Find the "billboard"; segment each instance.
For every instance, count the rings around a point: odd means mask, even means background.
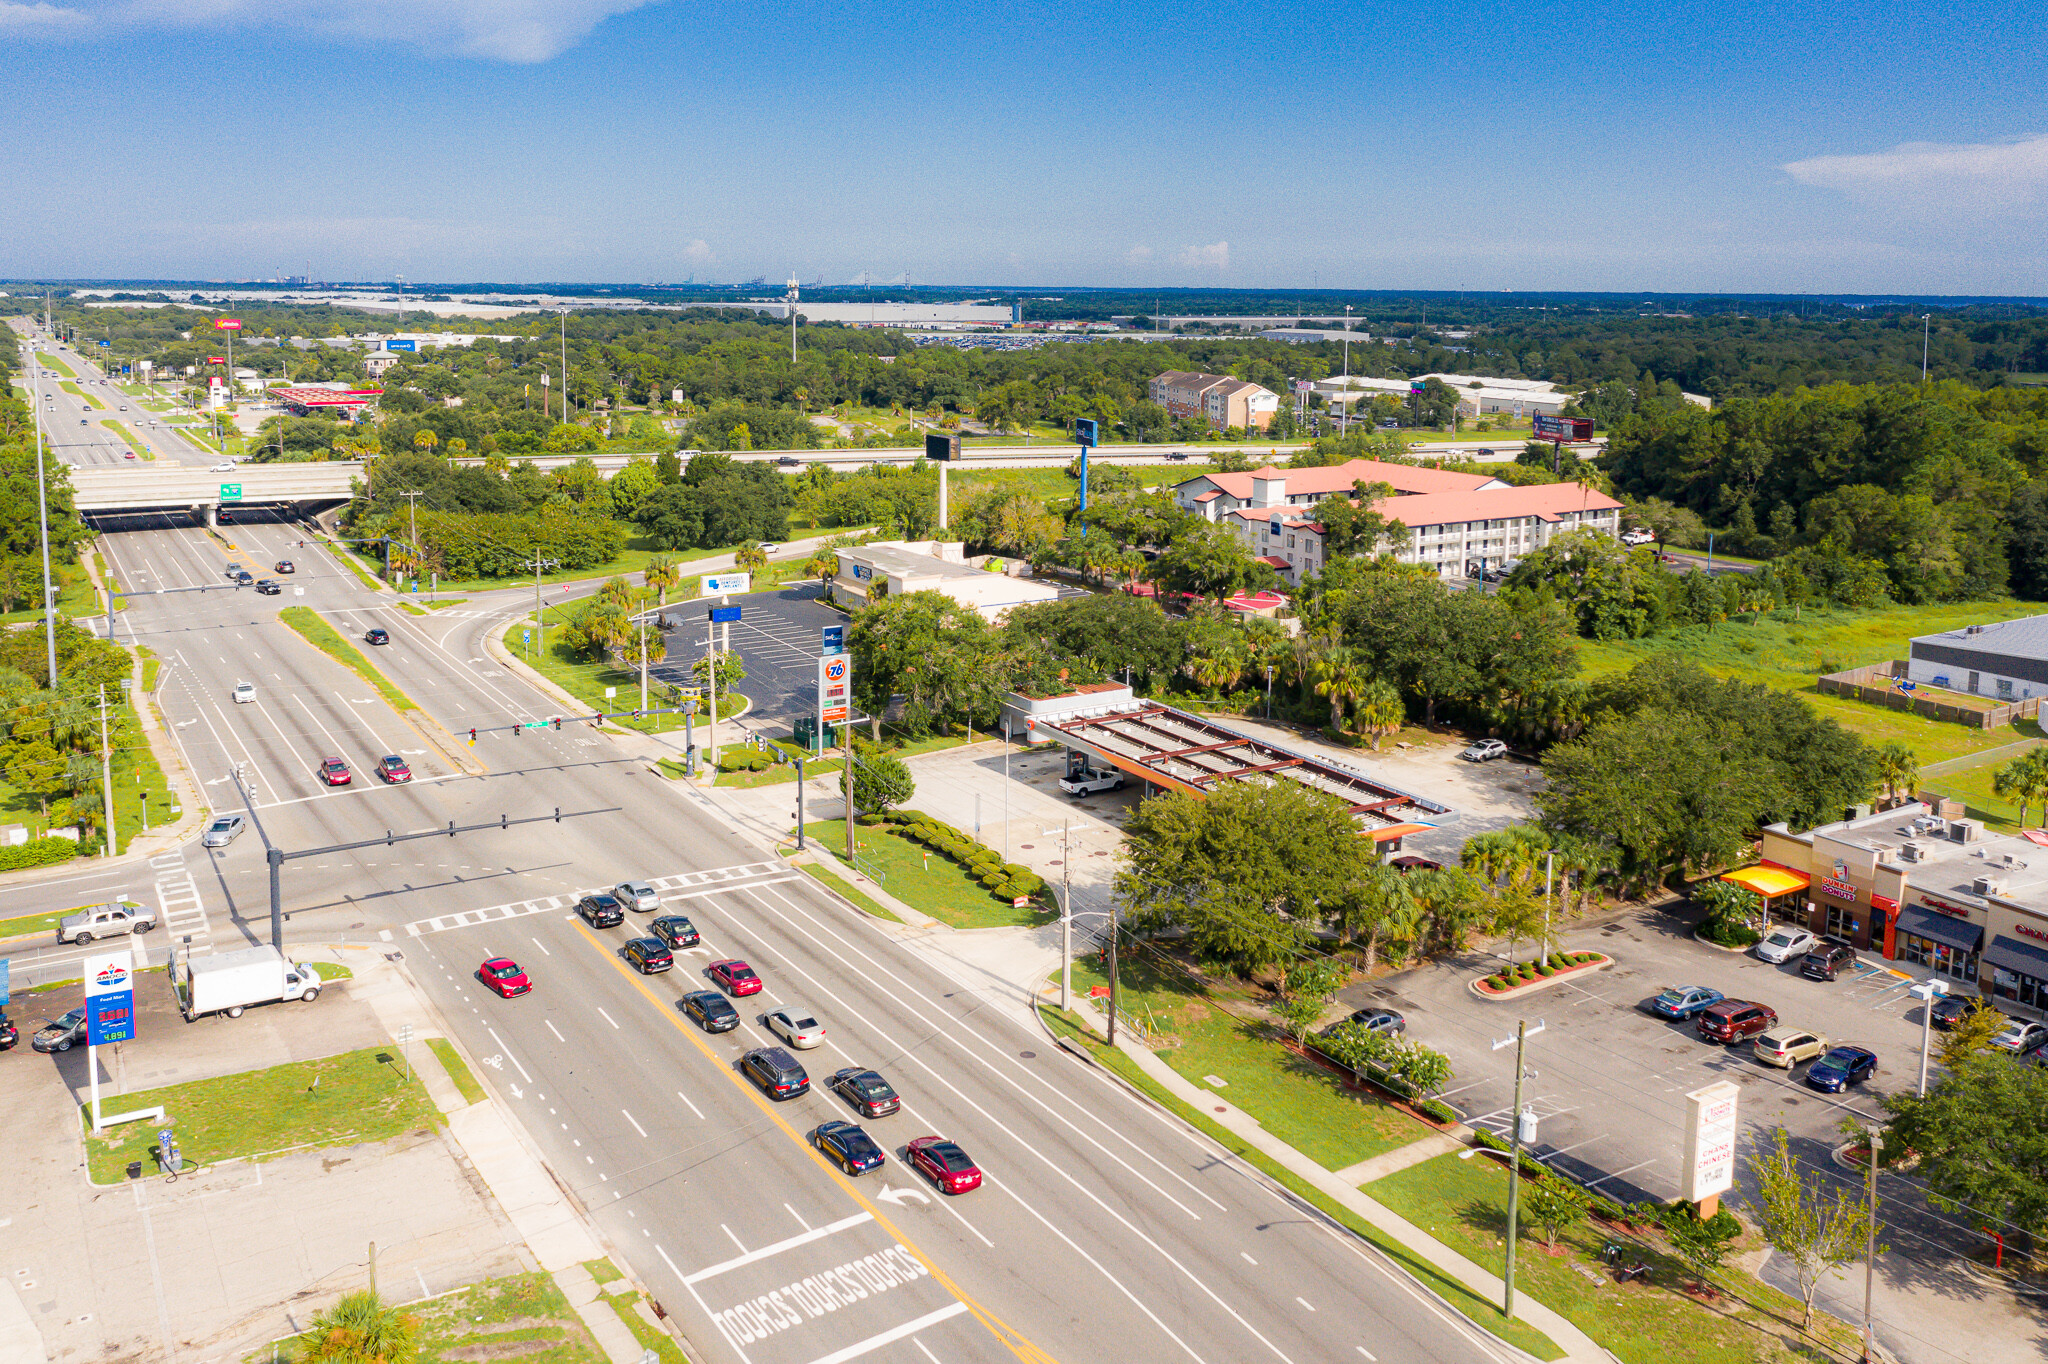
[[[954,461],[960,459],[961,439],[958,433],[928,433],[925,438],[925,456],[928,460],[941,461]]]
[[[818,713],[821,728],[847,723],[850,715],[851,656],[842,652],[823,656],[818,661]]]
[[[392,351],[417,352],[417,341],[412,339],[391,339],[383,342],[385,350]]]
[[[121,949],[86,956],[83,963],[86,992],[88,1045],[100,1045],[131,1040],[134,1036],[133,971],[132,950]]]
[[[243,328],[243,323],[240,319],[225,318],[218,320],[215,324],[216,328],[225,331],[238,331]]]
[[[719,596],[748,593],[751,589],[751,574],[743,572],[702,575],[701,596]]]
[[[1723,1081],[1687,1094],[1686,1142],[1681,1173],[1681,1198],[1694,1204],[1728,1190],[1733,1185],[1738,1126],[1738,1088],[1733,1082]]]
[[[1564,441],[1587,441],[1593,438],[1594,422],[1588,418],[1571,418],[1539,413],[1533,416],[1533,435],[1539,440]]]

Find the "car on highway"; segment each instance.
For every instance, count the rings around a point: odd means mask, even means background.
[[[648,925],[648,931],[672,949],[688,948],[699,945],[700,937],[692,922],[687,917],[676,915],[664,915],[651,920]]]
[[[1758,1002],[1726,999],[1698,1013],[1694,1022],[1700,1040],[1723,1044],[1734,1043],[1767,1031],[1778,1024],[1778,1017],[1772,1009]]]
[[[324,784],[330,787],[352,784],[352,773],[344,760],[337,756],[324,759],[319,768],[319,775]]]
[[[119,405],[118,410],[121,412],[125,412],[129,409],[124,405]]]
[[[739,1062],[742,1073],[774,1100],[783,1101],[801,1096],[809,1091],[809,1079],[802,1066],[781,1047],[769,1047],[751,1050],[744,1054]]]
[[[82,1007],[71,1011],[54,1020],[50,1020],[32,1036],[32,1049],[39,1052],[63,1052],[87,1040],[86,1010]]]
[[[575,912],[594,928],[605,928],[620,925],[624,920],[624,911],[617,899],[607,893],[599,892],[582,897],[579,901]]]
[[[227,461],[211,467],[210,472],[218,473],[225,472],[233,472],[237,466],[233,461]]]
[[[628,909],[639,912],[651,912],[661,909],[660,897],[651,884],[644,882],[623,882],[613,888],[613,893]]]
[[[509,998],[529,993],[532,988],[530,978],[516,962],[508,958],[495,957],[484,960],[477,972],[477,977],[484,985],[502,998]]]
[[[2026,1052],[2048,1041],[2048,1025],[2036,1022],[2015,1019],[2009,1021],[2001,1031],[1991,1039],[1991,1046],[1996,1049],[2016,1053]]]
[[[882,1167],[885,1155],[875,1141],[857,1125],[847,1121],[834,1119],[821,1124],[812,1132],[811,1143],[829,1159],[833,1160],[847,1176],[855,1177]]]
[[[1820,939],[1808,930],[1788,925],[1776,927],[1755,945],[1754,953],[1761,960],[1776,964],[1783,963],[1796,957],[1802,957],[1813,948]]]
[[[238,587],[252,586],[255,581],[252,574],[245,571],[235,575],[234,581]]]
[[[379,758],[375,768],[377,775],[389,784],[404,784],[412,781],[413,776],[408,765],[403,758],[396,755],[385,755]]]
[[[289,560],[280,560],[274,566],[274,571],[280,574],[288,575],[296,573],[295,565]]]
[[[1677,1020],[1689,1019],[1724,999],[1722,992],[1701,986],[1682,986],[1668,988],[1651,1000],[1648,1006],[1650,1011],[1662,1017]]]
[[[687,993],[679,1002],[680,1009],[708,1033],[720,1033],[730,1031],[739,1026],[741,1020],[739,1014],[724,996],[714,991],[707,991]]]
[[[1802,959],[1801,975],[1810,979],[1832,981],[1836,979],[1840,971],[1857,966],[1858,956],[1854,946],[1837,940],[1823,939]]]
[[[147,932],[156,926],[157,916],[153,909],[130,900],[119,900],[113,902],[86,906],[64,915],[56,926],[59,943],[87,944],[97,939]]]
[[[244,566],[231,563],[224,568],[224,575],[227,581],[234,582],[248,575],[248,571]]]
[[[801,465],[802,461],[797,457],[788,455],[778,456],[776,461],[777,465],[783,467],[797,467]]]
[[[1990,1001],[1980,995],[1947,994],[1933,1004],[1930,1023],[1934,1029],[1944,1031],[1952,1030],[1967,1017],[1982,1011],[1998,1012]]]
[[[240,704],[254,703],[257,698],[257,692],[254,684],[247,681],[238,681],[233,688],[231,695],[233,702]]]
[[[1458,755],[1463,760],[1477,763],[1490,761],[1506,756],[1508,751],[1504,742],[1497,739],[1487,739],[1473,743]]]
[[[243,814],[230,814],[217,815],[208,826],[202,837],[202,848],[220,848],[226,846],[239,837],[246,827],[246,818]]]
[[[1753,1053],[1758,1061],[1788,1070],[1797,1064],[1818,1056],[1830,1046],[1829,1039],[1823,1035],[1795,1028],[1781,1026],[1760,1034],[1753,1043]]]
[[[1834,1093],[1842,1092],[1850,1085],[1867,1079],[1873,1074],[1877,1064],[1875,1053],[1863,1047],[1842,1046],[1831,1049],[1809,1066],[1805,1078],[1806,1083],[1815,1090]]]
[[[386,629],[379,627],[374,627],[367,630],[364,636],[364,641],[372,645],[384,645],[389,643],[389,635]]]
[[[630,939],[620,949],[620,955],[640,973],[644,975],[672,970],[674,963],[670,949],[658,939],[650,937]]]
[[[771,554],[781,549],[782,545],[778,542],[761,542],[756,546],[758,550],[764,554]]]
[[[765,1018],[766,1026],[792,1046],[802,1050],[819,1046],[825,1039],[826,1029],[811,1012],[799,1006],[787,1006],[770,1012]]]
[[[259,595],[282,595],[282,586],[270,579],[256,580],[255,589]]]
[[[732,995],[736,997],[758,993],[764,987],[761,979],[744,960],[728,959],[710,963],[706,969],[709,974]]]
[[[888,1082],[874,1070],[860,1067],[848,1067],[835,1072],[829,1079],[830,1087],[864,1116],[873,1119],[895,1114],[901,1107],[900,1097]]]
[[[136,454],[132,451],[126,451],[122,456],[126,459],[132,460],[137,458]]]
[[[934,1135],[914,1139],[907,1144],[906,1154],[911,1164],[947,1194],[961,1194],[978,1187],[982,1181],[982,1172],[962,1148],[955,1143]]]

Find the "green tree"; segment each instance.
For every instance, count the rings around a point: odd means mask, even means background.
[[[878,753],[856,754],[854,763],[852,801],[860,812],[875,812],[901,805],[914,794],[914,781],[906,764],[896,758]],[[841,793],[845,796],[846,778],[842,771],[840,781]]]
[[[1378,752],[1384,737],[1398,732],[1406,719],[1406,709],[1397,688],[1384,680],[1374,679],[1367,683],[1356,699],[1355,720],[1359,732],[1370,736],[1372,750]]]
[[[614,474],[608,483],[614,515],[631,520],[640,506],[663,485],[652,460],[641,458],[632,460]]]
[[[1774,1130],[1771,1150],[1751,1162],[1758,1189],[1752,1208],[1766,1241],[1792,1266],[1803,1304],[1802,1328],[1811,1329],[1814,1297],[1820,1280],[1863,1254],[1873,1228],[1866,1203],[1854,1186],[1845,1187],[1818,1170],[1810,1177],[1790,1151],[1787,1131],[1781,1127]]]
[[[1706,1291],[1708,1275],[1721,1267],[1732,1244],[1742,1231],[1739,1220],[1725,1209],[1717,1211],[1713,1217],[1702,1219],[1691,1204],[1681,1203],[1674,1205],[1637,1204],[1630,1210],[1634,1220],[1654,1223],[1662,1227],[1674,1250],[1692,1272],[1696,1286]]]
[[[395,1306],[385,1304],[373,1291],[361,1290],[344,1295],[335,1305],[313,1315],[307,1341],[295,1358],[317,1364],[411,1364],[419,1358],[419,1318]]]
[[[1314,691],[1328,700],[1331,710],[1330,729],[1339,732],[1343,731],[1345,715],[1352,703],[1362,697],[1375,682],[1357,653],[1341,646],[1330,646],[1313,653],[1309,663],[1309,675]]]
[[[2000,1012],[1987,1004],[1969,1009],[1941,1036],[1936,1053],[1942,1067],[1951,1072],[1959,1071],[1974,1058],[1994,1053],[1993,1040],[2004,1028],[2006,1020]]]
[[[1555,1250],[1559,1236],[1584,1220],[1590,1209],[1590,1197],[1579,1185],[1554,1175],[1547,1175],[1526,1182],[1522,1188],[1520,1208],[1521,1214],[1544,1230],[1548,1248]]]
[[[691,664],[691,674],[699,688],[709,688],[715,683],[715,696],[724,698],[736,682],[746,679],[747,673],[741,654],[736,649],[710,652]]]
[[[1631,524],[1650,530],[1654,536],[1660,553],[1667,545],[1691,548],[1705,542],[1705,529],[1700,516],[1692,510],[1653,496],[1640,501],[1624,498],[1624,519]]]
[[[2019,825],[2025,827],[2027,807],[2048,798],[2048,749],[2036,749],[2002,764],[1993,771],[1992,786],[1995,795],[2017,803]]]
[[[2048,1233],[2048,1126],[2040,1118],[2048,1109],[2048,1067],[2015,1064],[2008,1055],[1981,1053],[1968,1057],[1933,1084],[1924,1098],[1907,1089],[1882,1096],[1880,1101],[1891,1119],[1885,1135],[1887,1149],[1910,1150],[1920,1159],[1915,1173],[1925,1182],[1932,1203],[1947,1212],[1966,1212],[1973,1218],[2009,1223],[2035,1238]]]
[[[1179,534],[1153,564],[1152,578],[1162,591],[1186,593],[1195,597],[1219,602],[1240,592],[1270,587],[1279,580],[1271,567],[1257,560],[1228,528],[1216,524],[1198,523]]]
[[[735,563],[737,567],[750,573],[765,571],[768,561],[768,556],[757,541],[749,541],[738,548],[735,552]]]
[[[1350,973],[1334,958],[1318,955],[1305,955],[1288,964],[1283,974],[1280,990],[1282,1001],[1274,1010],[1297,1041],[1307,1037]]]
[[[1917,784],[1919,777],[1917,758],[1911,749],[1901,743],[1891,742],[1877,750],[1875,761],[1877,779],[1888,802],[1909,795]]]

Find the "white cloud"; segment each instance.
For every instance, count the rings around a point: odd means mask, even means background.
[[[1148,245],[1139,244],[1134,246],[1126,253],[1127,259],[1134,263],[1141,263],[1150,260],[1154,254],[1153,249]]]
[[[42,0],[29,4],[14,3],[10,0],[0,0],[0,32],[31,33],[36,31],[55,32],[75,31],[77,27],[88,23],[88,17],[79,11],[46,3]]]
[[[681,253],[684,258],[692,262],[699,263],[707,262],[713,259],[713,253],[707,242],[701,239],[693,239],[682,249]]]
[[[1813,157],[1786,164],[1780,168],[1800,183],[1838,191],[1858,200],[1908,209],[1914,200],[1930,209],[1996,212],[2024,205],[2048,192],[2048,133],[1985,144],[1908,143],[1877,153]]]
[[[0,31],[40,26],[57,33],[89,18],[98,31],[269,28],[359,44],[403,43],[431,53],[522,63],[546,61],[576,44],[607,18],[639,8],[655,0],[86,0],[87,12],[59,8],[40,0],[30,5],[0,0]]]
[[[1230,262],[1229,244],[1224,240],[1205,246],[1190,246],[1183,249],[1179,258],[1181,264],[1188,267],[1203,268],[1227,269]]]

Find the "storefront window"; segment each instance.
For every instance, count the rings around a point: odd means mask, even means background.
[[[1863,912],[1861,906],[1828,904],[1826,908],[1825,931],[1831,935],[1853,940],[1859,933]]]
[[[2048,982],[2002,968],[1993,967],[1993,992],[1999,998],[2009,1000],[2024,1006],[2039,1009],[2048,1009]]]
[[[1907,961],[1926,967],[1934,972],[1963,982],[1974,983],[1978,978],[1979,964],[1977,955],[1934,940],[1900,932],[1897,939],[1898,956]]]

